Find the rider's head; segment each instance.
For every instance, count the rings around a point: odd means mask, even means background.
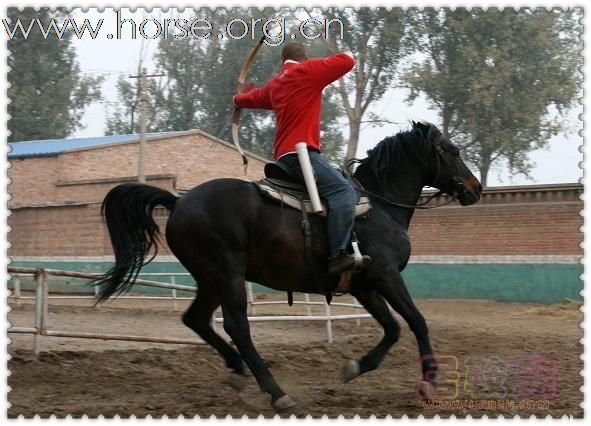
[[[307,59],[305,47],[302,43],[296,42],[289,42],[283,47],[282,52],[282,62],[285,62],[287,60],[291,60],[299,62],[303,61]]]

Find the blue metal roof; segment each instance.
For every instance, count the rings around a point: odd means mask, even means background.
[[[8,143],[11,149],[8,154],[8,158],[36,157],[45,156],[53,156],[67,151],[113,144],[139,140],[139,134],[130,134],[126,135],[117,135],[87,138],[63,139],[35,140]],[[162,132],[158,133],[148,133],[147,138],[177,133],[175,132]]]

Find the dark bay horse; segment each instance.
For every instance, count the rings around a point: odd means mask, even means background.
[[[166,228],[166,240],[171,250],[198,283],[197,297],[182,318],[183,322],[220,353],[231,370],[235,387],[240,388],[247,364],[262,390],[270,395],[273,406],[280,412],[296,404],[279,386],[253,345],[249,329],[245,280],[256,282],[277,290],[326,294],[338,284],[327,272],[327,247],[325,218],[310,216],[313,235],[313,265],[306,264],[301,226],[301,213],[262,197],[253,183],[235,179],[217,179],[197,186],[180,198],[162,189],[142,184],[123,184],[112,189],[105,198],[102,207],[112,242],[116,264],[95,284],[100,285],[99,299],[104,300],[115,294],[130,288],[147,257],[157,251],[159,229],[152,217],[153,209],[160,204],[171,211]],[[482,187],[460,158],[458,149],[432,124],[412,123],[412,128],[382,141],[359,163],[354,175],[370,196],[373,206],[366,218],[356,220],[355,229],[363,253],[372,256],[373,262],[367,269],[354,275],[351,292],[384,329],[384,336],[376,346],[357,360],[349,361],[344,369],[345,382],[377,368],[389,349],[399,339],[400,327],[388,308],[388,304],[403,317],[416,337],[422,362],[423,384],[428,384],[436,375],[426,322],[409,295],[401,274],[409,259],[411,247],[407,231],[417,202],[424,186],[436,187],[464,205],[470,205],[479,200]],[[235,344],[237,351],[211,328],[212,312],[222,305],[224,328]],[[306,270],[311,267],[316,269],[314,281]]]

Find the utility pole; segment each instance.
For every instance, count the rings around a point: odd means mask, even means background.
[[[130,78],[138,78],[138,88],[140,123],[140,143],[139,148],[138,171],[138,183],[146,183],[145,172],[146,142],[146,104],[147,77],[157,77],[164,76],[164,74],[152,74],[148,75],[145,67],[142,67],[139,75],[131,75]]]

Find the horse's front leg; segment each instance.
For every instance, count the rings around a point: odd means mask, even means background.
[[[384,335],[381,341],[363,357],[358,360],[352,360],[347,363],[344,368],[344,381],[347,382],[364,373],[375,369],[379,366],[389,349],[395,344],[399,337],[400,333],[400,326],[391,313],[387,305],[382,296],[373,291],[369,292],[356,291],[351,293],[377,321],[384,328]]]
[[[399,313],[408,324],[415,336],[417,341],[421,360],[421,381],[419,385],[419,390],[423,397],[430,398],[429,392],[430,384],[435,379],[437,368],[430,342],[428,328],[424,318],[414,303],[406,287],[404,280],[398,271],[388,274],[389,280],[375,289],[381,294],[397,313]]]

